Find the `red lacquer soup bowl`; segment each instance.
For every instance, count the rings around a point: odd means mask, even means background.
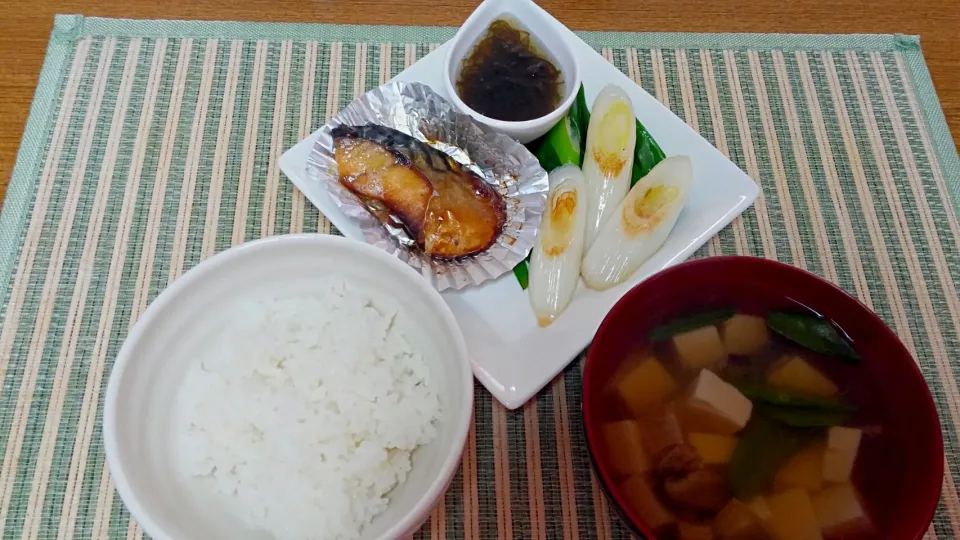
[[[858,415],[878,427],[861,444],[852,478],[881,538],[903,540],[920,539],[929,526],[939,500],[943,478],[944,456],[942,434],[936,409],[918,364],[898,338],[875,313],[840,289],[811,273],[775,261],[746,257],[712,257],[688,262],[662,271],[633,288],[612,309],[599,328],[588,355],[583,377],[583,418],[591,459],[604,489],[626,523],[637,534],[652,539],[656,537],[634,509],[629,507],[600,443],[600,426],[611,419],[609,388],[618,367],[631,353],[644,345],[649,329],[681,316],[713,309],[734,307],[745,312],[763,313],[772,310],[808,309],[836,323],[849,337],[862,360],[857,366],[834,361],[825,371],[858,407]]]

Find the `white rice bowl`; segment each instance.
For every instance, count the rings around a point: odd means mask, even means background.
[[[397,309],[336,277],[325,278],[313,294],[245,301],[232,309],[230,318],[189,370],[178,398],[177,438],[181,473],[199,482],[249,527],[263,530],[279,540],[337,540],[358,538],[361,529],[387,508],[389,491],[404,481],[411,467],[411,452],[434,439],[441,407],[430,374],[421,356],[394,325]]]
[[[328,235],[286,235],[249,242],[206,259],[160,293],[131,329],[113,364],[104,400],[103,438],[111,479],[128,510],[147,536],[157,540],[270,540],[274,538],[358,538],[362,540],[391,540],[415,533],[440,501],[457,469],[471,421],[474,383],[463,335],[442,297],[424,279],[400,261],[366,244]],[[307,350],[316,356],[311,363],[291,359]],[[330,305],[338,303],[338,316],[330,316]],[[343,493],[360,494],[349,502]],[[275,356],[291,356],[282,364]]]

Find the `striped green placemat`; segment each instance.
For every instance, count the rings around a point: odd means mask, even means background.
[[[58,16],[0,224],[0,457],[0,539],[137,538],[143,535],[116,496],[104,462],[99,411],[111,363],[130,326],[162,288],[203,258],[245,240],[293,231],[329,231],[329,225],[277,170],[277,157],[356,96],[402,70],[452,34],[455,29],[110,20]],[[942,501],[929,538],[955,538],[960,530],[958,435],[960,400],[956,379],[960,346],[960,227],[954,205],[960,188],[960,166],[916,38],[899,36],[828,36],[581,33],[592,46],[708,138],[763,187],[757,203],[696,255],[751,254],[783,260],[826,276],[873,307],[914,351],[935,397],[944,426],[948,470]],[[580,371],[575,364],[522,410],[506,412],[478,384],[475,419],[460,473],[418,538],[626,538],[627,532],[612,515],[591,476],[579,417]]]

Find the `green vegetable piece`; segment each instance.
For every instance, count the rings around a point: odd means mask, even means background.
[[[796,313],[774,311],[769,313],[767,317],[767,324],[770,329],[787,339],[799,345],[815,352],[830,356],[834,356],[848,363],[859,363],[861,358],[846,339],[841,335],[830,321],[813,315]]]
[[[514,267],[513,271],[522,289],[525,290],[529,287],[529,274],[528,261],[524,260],[519,263]]]
[[[561,165],[560,159],[554,147],[549,144],[545,136],[537,141],[528,145],[528,149],[535,155],[541,166],[547,172],[551,171]]]
[[[582,165],[590,114],[586,102],[582,83],[577,96],[566,115],[544,136],[528,144],[528,148],[537,158],[544,170],[549,172],[562,165],[569,164]]]
[[[727,472],[728,480],[733,493],[739,500],[749,500],[761,493],[770,482],[783,464],[813,440],[823,430],[790,426],[765,416],[758,410],[743,431],[732,456]]]
[[[849,421],[851,414],[846,410],[820,409],[811,408],[783,407],[768,405],[762,405],[758,409],[761,413],[789,426],[802,427],[827,427],[844,425]]]
[[[661,161],[666,157],[663,151],[652,136],[641,123],[638,119],[636,122],[636,142],[632,173],[631,174],[631,187],[638,181],[648,173]]]
[[[580,145],[579,151],[580,157],[580,161],[577,165],[582,166],[586,145],[587,132],[590,118],[590,110],[586,103],[584,84],[582,84],[578,91],[577,96],[567,115],[570,120],[572,130],[578,134]]]
[[[654,328],[649,332],[648,337],[651,342],[660,342],[671,338],[672,336],[706,326],[718,324],[732,317],[737,311],[733,308],[724,308],[700,313],[686,317],[675,319],[668,323]]]
[[[541,164],[548,172],[560,166],[571,164],[579,166],[581,162],[581,152],[580,135],[572,123],[572,117],[568,115],[562,118],[546,135],[536,154]]]
[[[745,397],[756,403],[776,406],[807,409],[815,409],[836,412],[849,412],[856,409],[839,399],[801,394],[775,389],[764,384],[747,382],[740,382],[735,385]]]

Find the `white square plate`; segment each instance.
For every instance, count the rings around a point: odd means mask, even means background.
[[[658,271],[683,261],[754,202],[759,192],[757,184],[707,141],[653,97],[639,87],[557,20],[547,16],[570,41],[582,71],[587,101],[591,105],[598,91],[608,83],[616,83],[625,89],[632,99],[638,118],[651,133],[667,155],[685,154],[693,158],[694,178],[691,195],[671,234],[662,248],[625,283],[602,292],[586,289],[582,282],[566,311],[548,328],[539,327],[524,291],[511,272],[477,287],[442,293],[465,335],[476,376],[497,399],[510,409],[519,407],[546,385],[588,345],[605,316],[622,295],[639,282]],[[307,160],[316,137],[315,133],[286,152],[279,161],[281,169],[305,195],[345,236],[362,241],[362,235],[354,222],[345,216],[329,198],[323,186],[309,178],[306,171]],[[398,80],[425,83],[444,96],[441,76],[446,45],[443,45],[397,76]]]

